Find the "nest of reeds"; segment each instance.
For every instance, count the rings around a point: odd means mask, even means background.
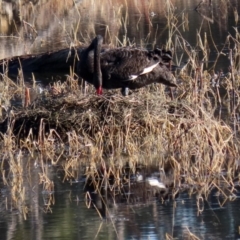
[[[9,115],[1,125],[1,131],[4,132],[7,130],[7,126],[11,126],[13,133],[21,138],[26,137],[30,130],[34,132],[34,136],[38,136],[40,129],[44,127],[44,133],[48,133],[53,128],[64,140],[68,132],[73,130],[78,134],[82,136],[88,135],[92,140],[100,132],[106,139],[110,135],[118,137],[119,133],[134,139],[144,136],[150,132],[158,132],[163,122],[172,115],[171,113],[174,103],[170,104],[170,100],[166,100],[165,96],[156,92],[150,92],[144,91],[140,94],[133,94],[127,97],[124,97],[114,91],[108,91],[102,96],[98,96],[92,93],[84,95],[79,92],[72,93],[66,93],[54,95],[49,92],[39,95],[31,105],[27,108],[16,108],[10,118]]]
[[[117,166],[121,168],[124,164],[122,159],[126,157],[132,167],[137,163],[150,164],[155,163],[166,172],[174,172],[173,186],[178,185],[183,177],[187,184],[198,187],[203,187],[203,192],[208,192],[212,188],[219,185],[218,178],[225,179],[224,174],[229,174],[231,181],[238,167],[235,160],[236,156],[239,152],[231,127],[214,116],[214,104],[203,95],[198,95],[194,98],[191,90],[177,93],[179,99],[171,100],[166,91],[164,86],[153,85],[148,88],[143,88],[127,97],[121,96],[118,91],[105,91],[104,96],[97,96],[89,91],[85,96],[78,90],[55,94],[48,91],[40,94],[34,102],[27,108],[19,108],[10,112],[8,117],[0,125],[2,132],[11,132],[19,139],[28,138],[30,133],[33,140],[40,145],[44,142],[53,142],[57,139],[67,144],[69,153],[74,161],[83,156],[88,156],[92,159],[100,159],[105,156],[110,159],[109,168]],[[69,173],[73,166],[66,161],[65,171]],[[94,160],[90,164],[94,167]]]

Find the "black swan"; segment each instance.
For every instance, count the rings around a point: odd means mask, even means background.
[[[168,51],[157,49],[150,51],[137,48],[127,47],[122,47],[102,50],[101,48],[103,40],[102,36],[98,35],[93,40],[89,46],[80,53],[80,61],[78,67],[79,75],[86,81],[95,86],[98,95],[102,95],[102,88],[109,89],[114,89],[121,88],[123,96],[128,94],[128,88],[133,89],[140,88],[152,83],[161,83],[169,86],[176,87],[175,79],[171,72],[167,66],[171,62],[172,56],[171,51]]]

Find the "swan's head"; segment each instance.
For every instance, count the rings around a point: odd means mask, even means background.
[[[155,70],[159,71],[158,77],[159,76],[156,82],[172,87],[178,87],[177,82],[176,84],[176,79],[170,70],[165,65],[160,63],[160,65],[161,67]]]

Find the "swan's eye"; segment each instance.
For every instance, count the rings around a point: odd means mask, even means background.
[[[155,56],[155,57],[152,58],[156,61],[160,59],[159,58]]]

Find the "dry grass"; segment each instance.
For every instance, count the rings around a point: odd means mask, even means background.
[[[141,93],[134,93],[128,97],[123,97],[115,93],[107,92],[102,98],[90,93],[84,97],[78,89],[74,93],[67,88],[65,83],[65,92],[56,97],[47,92],[39,97],[30,108],[15,110],[14,117],[8,118],[8,125],[2,123],[2,127],[7,126],[3,140],[16,139],[20,148],[29,152],[40,151],[47,153],[49,159],[52,159],[52,163],[56,163],[64,154],[70,157],[64,167],[66,174],[76,179],[71,170],[75,168],[73,159],[77,155],[79,159],[90,158],[87,164],[94,165],[94,170],[104,160],[112,169],[122,167],[129,161],[133,167],[139,164],[149,165],[156,164],[167,172],[174,171],[174,187],[179,189],[184,178],[184,184],[199,189],[206,197],[212,188],[221,188],[221,181],[227,182],[233,188],[233,178],[238,167],[235,161],[235,157],[239,152],[237,141],[230,126],[223,121],[215,117],[214,100],[210,101],[205,95],[213,90],[204,85],[205,92],[202,96],[196,95],[195,91],[189,91],[193,88],[187,84],[175,93],[179,97],[172,101],[163,90],[163,86],[157,87],[160,89],[151,89],[155,86],[140,90]],[[3,144],[10,147],[14,144],[16,148],[16,142]],[[69,151],[64,150],[66,143]]]

